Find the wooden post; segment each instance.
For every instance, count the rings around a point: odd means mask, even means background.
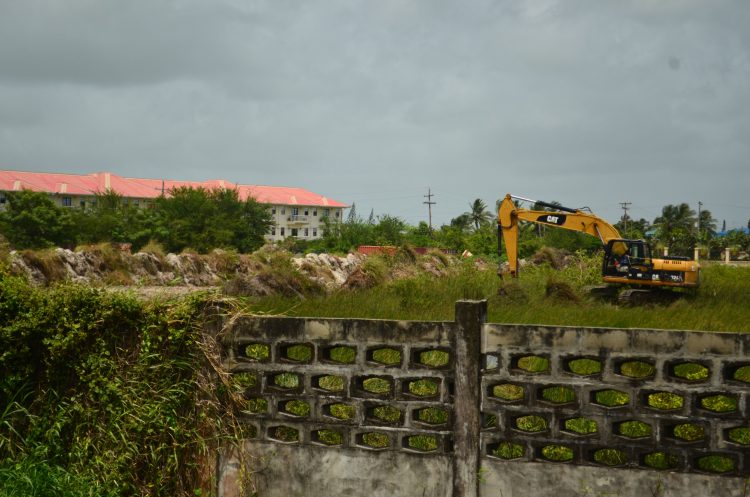
[[[482,325],[486,322],[487,308],[487,300],[476,301],[465,300],[456,302],[455,313],[456,326],[455,345],[454,439],[453,470],[453,497],[477,497],[479,480],[478,475],[480,467],[481,397],[481,343]]]

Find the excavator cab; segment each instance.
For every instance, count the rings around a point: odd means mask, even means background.
[[[651,279],[651,273],[653,269],[653,265],[650,248],[644,240],[611,239],[605,247],[605,253],[602,270],[605,277],[616,277],[634,280],[642,280]]]

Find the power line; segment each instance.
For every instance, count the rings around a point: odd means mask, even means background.
[[[428,188],[428,193],[427,195],[423,195],[423,197],[427,198],[427,201],[423,202],[423,204],[427,204],[428,206],[429,223],[429,227],[430,233],[432,230],[432,218],[431,211],[432,205],[436,205],[436,202],[431,201],[432,197],[434,196],[431,192],[431,188]]]

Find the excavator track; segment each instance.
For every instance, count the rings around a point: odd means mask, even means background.
[[[618,304],[625,306],[633,306],[652,305],[656,304],[665,305],[673,302],[683,295],[679,292],[656,289],[631,289],[622,290],[618,296]]]

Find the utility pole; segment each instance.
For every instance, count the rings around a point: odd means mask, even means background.
[[[633,203],[631,202],[621,202],[620,205],[624,212],[623,217],[624,226],[624,230],[627,234],[627,222],[628,216],[627,211],[629,210],[629,206]]]
[[[429,224],[429,229],[431,233],[432,231],[431,214],[431,207],[437,203],[432,201],[431,200],[434,195],[430,193],[432,192],[430,188],[428,188],[428,193],[427,195],[423,195],[423,197],[427,198],[427,201],[423,202],[423,204],[427,204],[428,206]]]
[[[700,250],[699,246],[701,239],[701,213],[702,203],[700,200],[698,203],[698,217],[696,222],[697,230],[697,236],[695,245],[694,250],[694,260],[698,261]]]
[[[696,223],[698,226],[698,236],[700,239],[701,233],[701,207],[703,207],[703,203],[699,199],[698,204],[698,222]]]

